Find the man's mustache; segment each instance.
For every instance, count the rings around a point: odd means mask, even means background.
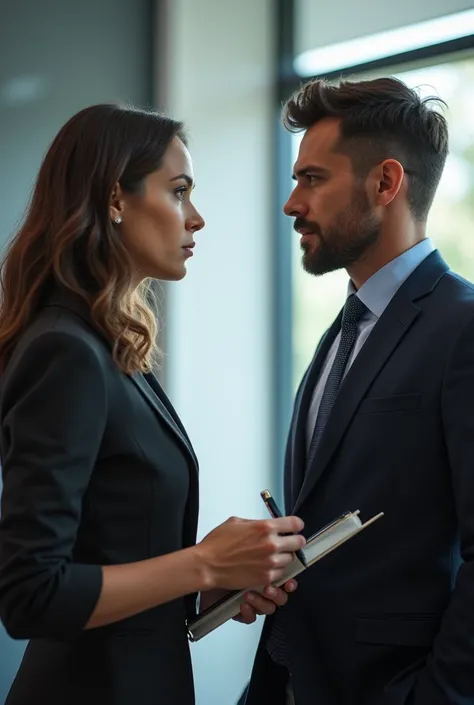
[[[297,217],[294,222],[294,226],[293,226],[296,231],[303,229],[310,231],[317,235],[321,235],[321,231],[319,226],[316,222],[312,222],[307,220],[303,218]]]

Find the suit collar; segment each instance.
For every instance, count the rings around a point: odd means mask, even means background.
[[[297,512],[327,468],[351,421],[368,389],[395,348],[407,333],[422,311],[415,303],[430,294],[449,268],[436,250],[424,260],[399,289],[376,324],[371,334],[359,353],[342,383],[313,461],[307,471],[297,499],[292,510]],[[310,373],[303,391],[301,405],[296,421],[299,427],[295,432],[296,442],[300,448],[304,446],[304,433],[309,405],[319,371],[329,348],[324,346],[316,357],[314,364],[314,374]],[[289,471],[297,477],[299,468],[294,465]]]
[[[378,270],[356,291],[352,281],[349,282],[348,295],[355,292],[370,312],[379,319],[399,289],[412,273],[434,250],[434,244],[430,238],[425,238]]]
[[[61,286],[55,285],[44,299],[44,306],[57,306],[68,309],[77,315],[92,328],[97,335],[105,342],[111,350],[112,344],[105,334],[96,327],[92,319],[90,305],[86,300],[79,295]]]
[[[395,297],[393,301],[401,307],[405,301],[416,301],[432,292],[442,277],[449,271],[449,267],[440,254],[438,250],[434,250],[414,271],[408,278]]]
[[[72,310],[79,315],[85,320],[90,323],[91,321],[90,306],[88,302],[78,294],[59,285],[55,285],[50,289],[48,293],[44,298],[44,305],[49,306],[61,306]]]

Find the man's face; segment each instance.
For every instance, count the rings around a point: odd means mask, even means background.
[[[307,130],[302,140],[297,160],[294,166],[295,187],[284,207],[285,214],[295,218],[294,229],[302,235],[300,241],[303,252],[303,266],[309,273],[317,275],[347,267],[352,263],[362,259],[364,255],[378,240],[381,224],[369,202],[364,181],[356,177],[349,157],[335,149],[339,138],[339,120],[327,117]]]

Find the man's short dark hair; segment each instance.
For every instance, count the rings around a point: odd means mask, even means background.
[[[417,220],[425,222],[441,177],[448,152],[448,133],[447,122],[443,115],[432,107],[432,103],[445,105],[444,101],[434,97],[421,99],[416,90],[410,89],[400,80],[393,78],[382,78],[374,80],[354,81],[341,81],[338,86],[319,79],[310,81],[301,87],[286,103],[283,110],[283,123],[290,132],[306,130],[324,118],[334,117],[341,120],[341,136],[337,149],[350,157],[356,175],[364,177],[372,167],[388,158],[397,159],[403,166],[409,178],[408,195],[410,209]]]

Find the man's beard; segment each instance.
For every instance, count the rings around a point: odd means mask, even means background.
[[[310,236],[318,240],[315,249],[311,243],[302,243],[303,252],[302,261],[304,269],[309,273],[317,276],[333,271],[345,268],[362,258],[378,240],[380,232],[380,223],[371,211],[365,192],[356,195],[349,207],[338,216],[334,223],[323,231],[319,227],[316,223],[312,223],[301,218],[297,218],[294,225],[295,229],[305,227],[315,232]]]

